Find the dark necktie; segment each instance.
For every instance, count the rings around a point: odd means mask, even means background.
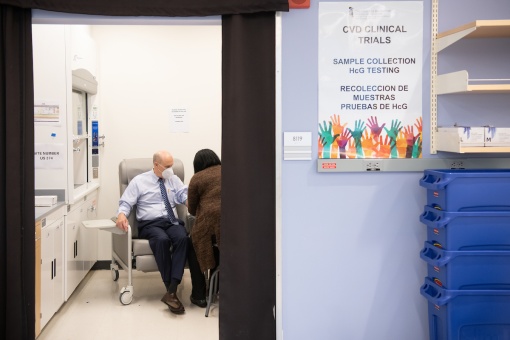
[[[167,215],[170,222],[173,224],[177,221],[174,214],[169,202],[166,190],[164,183],[164,179],[160,177],[159,182],[159,184],[162,197],[167,211]]]

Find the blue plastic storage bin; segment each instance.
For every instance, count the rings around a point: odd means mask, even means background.
[[[426,240],[424,249],[421,251],[420,256],[428,265],[428,276],[447,289],[459,290],[476,289],[510,289],[510,251],[506,250],[487,250],[465,251],[448,251],[437,247]]]
[[[434,340],[482,340],[491,339],[506,340],[510,339],[510,290],[448,290],[436,285],[427,277],[424,284],[419,291],[428,301],[429,339]]]
[[[427,226],[427,240],[432,243],[438,243],[446,250],[510,250],[510,211],[489,211],[459,212],[441,211],[429,206],[425,206],[424,211],[420,217],[420,221]]]
[[[495,210],[510,210],[510,170],[497,169],[464,170],[460,169],[439,169],[435,170],[425,170],[424,175],[420,180],[420,186],[427,188],[427,205],[433,206],[445,211],[472,211]]]

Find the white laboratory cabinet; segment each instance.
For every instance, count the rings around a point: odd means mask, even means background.
[[[64,217],[62,216],[54,222],[46,227],[42,228],[41,239],[41,327],[44,327],[51,318],[60,307],[64,301],[63,286],[64,288],[63,253]]]
[[[36,337],[42,329],[59,309],[64,301],[64,279],[65,275],[64,266],[64,243],[65,221],[65,205],[60,204],[53,209],[49,209],[44,215],[36,219],[36,278],[35,303]]]
[[[89,220],[97,218],[97,193],[95,192],[85,196],[81,200],[70,205],[68,209],[65,237],[66,271],[65,300],[67,301],[76,288],[97,260],[97,230],[85,228],[81,222],[85,220]]]
[[[87,27],[76,25],[63,25],[33,24],[34,91],[35,189],[37,195],[48,195],[54,192],[62,192],[62,207],[50,212],[51,216],[57,216],[47,223],[36,220],[36,226],[40,225],[41,232],[35,236],[36,262],[36,337],[58,309],[71,295],[97,260],[97,231],[84,229],[80,221],[97,218],[97,194],[100,184],[99,157],[102,150],[102,137],[99,133],[99,110],[96,104],[97,100],[98,84],[95,77],[96,69],[96,50]]]

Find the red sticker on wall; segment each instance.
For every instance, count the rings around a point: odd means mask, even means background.
[[[322,163],[322,169],[336,169],[337,166],[336,163]]]

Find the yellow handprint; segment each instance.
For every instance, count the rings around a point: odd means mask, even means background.
[[[400,131],[398,134],[398,139],[397,137],[396,145],[398,153],[398,157],[401,158],[405,158],[406,156],[407,144],[406,137],[404,133],[405,132]]]

